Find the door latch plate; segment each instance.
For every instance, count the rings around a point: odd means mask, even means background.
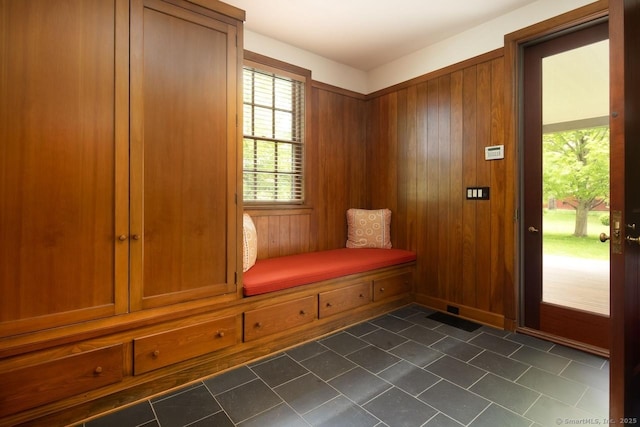
[[[622,219],[622,211],[611,211],[611,215],[612,233],[610,241],[611,243],[611,252],[614,254],[622,254],[622,233],[621,229]]]

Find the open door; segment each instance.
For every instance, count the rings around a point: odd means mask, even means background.
[[[610,167],[609,114],[609,45],[607,20],[601,19],[555,34],[531,41],[523,49],[523,206],[524,325],[549,337],[603,354],[609,350],[610,335],[609,302],[610,279],[609,230]]]
[[[620,212],[619,248],[612,247],[611,262],[611,304],[610,413],[613,422],[617,424],[636,424],[640,422],[640,239],[640,55],[638,51],[640,44],[640,0],[610,0],[610,30],[611,114],[610,122],[611,142],[611,163],[618,166],[611,171],[611,210]]]

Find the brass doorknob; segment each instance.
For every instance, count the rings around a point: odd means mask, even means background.
[[[610,236],[609,236],[604,232],[599,235],[599,240],[602,242],[607,242],[605,241],[610,240]]]
[[[640,245],[640,237],[634,237],[626,236],[625,238],[628,243],[635,243]]]
[[[530,233],[539,233],[539,230],[536,228],[532,226],[531,226],[527,228]]]

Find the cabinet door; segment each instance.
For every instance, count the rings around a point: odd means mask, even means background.
[[[236,207],[234,199],[236,188],[236,114],[237,68],[236,27],[192,10],[157,0],[133,0],[131,11],[131,160],[131,223],[132,243],[131,275],[132,310],[136,310],[235,292]]]
[[[128,221],[128,0],[3,0],[0,4],[0,225],[0,337],[112,315],[127,310],[128,242],[117,240],[118,233],[127,233]],[[116,159],[124,155],[123,170]]]

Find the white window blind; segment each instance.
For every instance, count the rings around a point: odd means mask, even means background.
[[[244,114],[243,170],[244,202],[289,203],[303,203],[304,199],[303,171],[304,125],[304,82],[285,75],[278,75],[272,72],[244,66],[243,94]]]

